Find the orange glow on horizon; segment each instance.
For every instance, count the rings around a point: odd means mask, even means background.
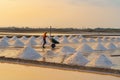
[[[95,6],[88,4],[83,3],[76,5],[78,4],[72,4],[66,1],[62,0],[61,1],[57,0],[1,0],[0,3],[0,26],[34,26],[32,27],[39,26],[43,26],[43,27],[51,25],[53,26],[64,27],[101,27],[111,27],[116,26],[116,27],[120,26],[119,21],[120,21],[120,17],[119,15],[120,11],[119,7],[118,9],[113,7],[105,7]]]

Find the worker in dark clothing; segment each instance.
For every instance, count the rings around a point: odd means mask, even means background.
[[[46,41],[47,33],[46,31],[43,35],[43,43],[42,48],[45,48]]]

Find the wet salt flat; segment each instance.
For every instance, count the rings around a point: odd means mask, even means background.
[[[95,79],[100,80],[120,80],[120,77],[111,76],[109,75],[103,75],[90,73],[84,72],[70,71],[55,69],[45,68],[39,67],[27,66],[14,64],[0,63],[0,80],[97,80]]]
[[[89,60],[93,60],[91,59],[95,58],[95,56],[102,54],[106,55],[112,62],[114,65],[112,68],[115,69],[120,69],[120,61],[119,63],[120,59],[120,56],[111,57],[111,55],[118,54],[119,54],[120,50],[120,49],[115,49],[117,50],[113,50],[101,51],[96,51],[84,53],[82,54],[86,56],[85,57]],[[17,58],[20,53],[23,49],[24,48],[16,48],[11,47],[7,48],[3,48],[5,49],[1,48],[0,51],[0,56],[10,57]],[[48,62],[52,62],[61,63],[62,59],[63,59],[63,55],[55,55],[54,57],[50,57],[45,60]],[[34,47],[33,47],[39,54],[43,56],[47,50],[48,51],[52,49],[49,48],[44,50],[40,48],[42,47],[36,47],[38,48]],[[59,46],[62,47],[60,46],[62,45],[58,45],[56,50],[52,51],[55,52],[58,50],[59,50]],[[78,44],[75,45],[72,44],[72,48],[73,46],[76,47],[77,45]],[[41,61],[43,59],[37,59]],[[67,45],[66,43],[67,47],[69,45],[70,47],[70,44]],[[70,56],[66,56],[66,60],[67,58],[68,57]],[[88,55],[89,53],[89,57]]]
[[[100,67],[109,68],[120,69],[120,62],[119,64],[120,58],[120,37],[118,36],[109,36],[105,37],[105,36],[93,38],[86,38],[80,35],[78,35],[74,36],[70,35],[67,37],[64,35],[60,37],[57,36],[53,37],[61,43],[56,45],[58,46],[53,50],[50,48],[51,43],[48,37],[47,40],[46,48],[44,49],[41,48],[42,44],[42,40],[41,36],[37,37],[33,36],[29,37],[23,36],[21,38],[17,38],[17,36],[13,36],[12,38],[8,38],[7,36],[2,37],[0,41],[0,56],[10,57],[15,58],[20,58],[25,59],[36,60],[40,61],[44,60],[47,62],[64,63],[62,64],[78,65],[87,66]],[[119,55],[117,56],[110,56],[112,55]]]

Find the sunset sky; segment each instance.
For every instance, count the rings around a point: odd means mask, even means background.
[[[57,27],[61,28],[59,27],[66,28],[64,27],[81,28],[85,28],[89,27],[93,28],[98,27],[116,28],[120,28],[120,0],[0,0],[0,25],[1,27],[5,26],[6,27],[11,26],[24,27],[22,26],[37,27],[46,27],[50,26]]]

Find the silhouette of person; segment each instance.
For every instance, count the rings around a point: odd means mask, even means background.
[[[46,31],[43,35],[43,43],[42,48],[45,48],[46,41],[47,33]]]

